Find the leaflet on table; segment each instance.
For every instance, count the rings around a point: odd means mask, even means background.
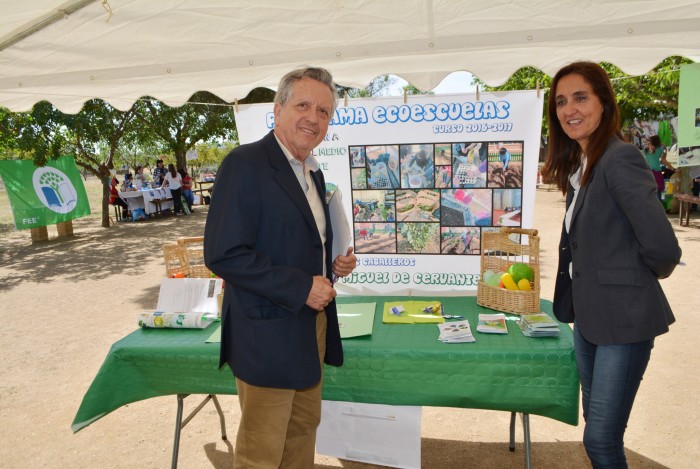
[[[339,323],[341,338],[346,338],[364,336],[372,334],[376,307],[376,303],[355,303],[351,304],[337,304],[337,314]]]
[[[183,328],[187,329],[195,328],[204,329],[217,319],[217,313],[190,313],[158,312],[147,312],[139,314],[138,325],[142,327],[153,328]]]
[[[522,315],[519,322],[519,326],[524,335],[530,337],[557,337],[560,331],[558,323],[551,319],[551,317],[545,313],[538,313],[536,314]]]
[[[445,343],[454,343],[475,342],[476,340],[473,336],[468,319],[463,321],[451,322],[436,325],[440,331],[439,340]]]
[[[481,333],[507,334],[508,332],[505,316],[503,313],[487,314],[481,313],[478,318],[477,331]]]

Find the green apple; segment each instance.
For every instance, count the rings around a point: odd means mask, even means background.
[[[508,268],[508,272],[516,284],[523,279],[530,281],[534,281],[534,271],[528,264],[522,263],[514,263]]]

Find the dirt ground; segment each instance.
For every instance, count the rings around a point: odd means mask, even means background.
[[[176,407],[175,396],[150,399],[122,407],[74,435],[69,428],[83,396],[113,343],[136,328],[136,314],[156,306],[160,279],[164,276],[161,245],[182,236],[202,235],[207,209],[201,206],[192,216],[166,218],[139,223],[124,223],[110,229],[100,228],[95,220],[76,220],[73,238],[58,240],[54,229],[49,242],[31,246],[28,232],[7,232],[0,237],[0,359],[4,364],[0,369],[0,465],[4,468],[162,468],[170,466]],[[700,413],[694,401],[700,386],[697,317],[700,300],[700,216],[693,212],[690,227],[678,227],[677,215],[669,215],[684,252],[682,265],[662,284],[678,320],[669,333],[658,338],[626,432],[626,449],[631,468],[698,468]],[[422,466],[428,468],[523,468],[524,450],[521,442],[512,454],[507,448],[509,416],[507,412],[425,407],[422,422]],[[576,427],[543,417],[531,416],[532,458],[534,468],[590,468],[581,443],[583,424]],[[220,439],[216,412],[210,404],[182,432],[179,462],[181,468],[229,468],[233,457],[233,445]],[[559,193],[542,189],[537,190],[534,226],[540,230],[542,262],[542,296],[551,300],[559,230],[565,202]],[[234,442],[239,416],[236,396],[221,396],[230,440]],[[363,468],[378,467],[317,455],[316,468]],[[185,410],[195,407],[194,398],[190,398]],[[519,427],[515,436],[522,442],[522,431]]]

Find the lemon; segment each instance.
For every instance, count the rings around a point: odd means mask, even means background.
[[[509,273],[504,273],[501,277],[501,281],[508,290],[518,290],[518,287]]]

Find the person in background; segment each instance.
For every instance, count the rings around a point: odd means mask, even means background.
[[[207,267],[226,282],[222,316],[220,366],[228,362],[236,379],[241,415],[235,451],[234,468],[313,468],[316,430],[320,421],[323,362],[339,367],[344,362],[332,278],[351,274],[357,260],[351,248],[332,259],[333,230],[326,195],[324,176],[312,152],[324,138],[338,101],[331,73],[319,68],[302,68],[289,73],[281,79],[274,101],[274,129],[260,140],[233,149],[221,164],[216,181],[204,233],[204,256]]]
[[[620,131],[620,114],[608,76],[600,66],[591,62],[576,62],[563,67],[553,78],[548,99],[549,143],[544,172],[566,196],[566,207],[559,248],[559,264],[554,293],[553,310],[559,321],[573,323],[575,353],[582,392],[583,413],[585,424],[583,443],[594,468],[627,468],[623,436],[635,397],[649,360],[655,337],[668,331],[675,319],[658,280],[669,276],[680,261],[681,249],[663,208],[656,198],[656,185],[638,148],[623,141]]]
[[[143,172],[143,168],[141,165],[137,165],[135,169],[133,185],[134,184],[135,189],[139,190],[143,189],[145,186],[145,182]]]
[[[182,195],[181,187],[182,179],[180,175],[176,170],[174,164],[168,164],[168,171],[165,176],[163,184],[161,186],[162,189],[167,185],[170,189],[173,201],[175,215],[179,215],[183,214]]]
[[[119,183],[118,179],[114,176],[112,176],[110,184],[110,193],[109,204],[112,205],[121,207],[122,211],[122,218],[128,218],[128,205],[124,200],[120,198],[117,187]]]
[[[181,184],[182,194],[184,198],[188,205],[189,211],[191,212],[193,211],[194,195],[192,191],[192,178],[185,169],[181,168],[177,170],[181,177],[182,182]]]
[[[156,162],[156,166],[153,170],[152,174],[155,187],[162,187],[165,177],[168,171],[165,167],[162,159],[158,159]]]
[[[132,173],[126,173],[124,177],[124,180],[121,187],[121,191],[124,192],[134,190],[133,181],[133,177]]]
[[[668,168],[674,171],[676,171],[666,159],[666,152],[662,144],[658,135],[652,135],[647,142],[644,154],[646,160],[652,172],[657,185],[657,198],[662,201],[662,194],[665,189],[665,183],[661,165],[663,164]]]

